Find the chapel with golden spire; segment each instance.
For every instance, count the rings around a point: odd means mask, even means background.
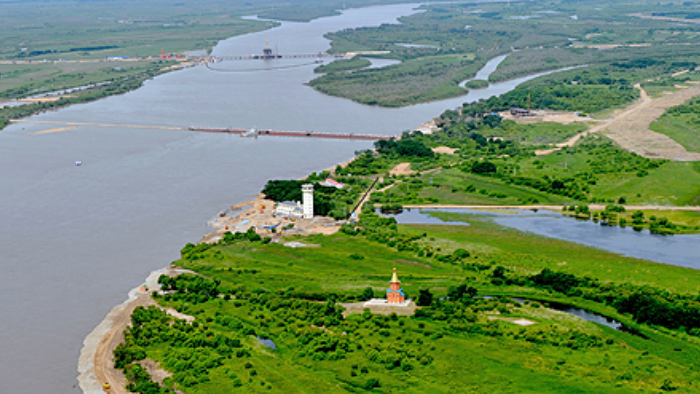
[[[402,304],[405,300],[405,296],[403,290],[401,289],[400,282],[398,278],[396,268],[394,268],[392,277],[389,283],[389,289],[387,289],[387,304]]]

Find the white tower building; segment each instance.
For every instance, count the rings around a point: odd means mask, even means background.
[[[303,184],[302,187],[303,214],[303,219],[311,219],[314,217],[313,194],[313,184]]]

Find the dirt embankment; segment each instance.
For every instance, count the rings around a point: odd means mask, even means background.
[[[546,155],[563,148],[572,146],[584,136],[603,131],[607,131],[608,136],[625,149],[632,151],[649,158],[662,158],[671,160],[700,161],[700,154],[689,152],[682,146],[667,136],[651,131],[648,126],[663,114],[669,108],[683,103],[689,99],[700,94],[700,84],[694,84],[654,100],[649,97],[639,83],[634,86],[639,89],[641,95],[640,100],[626,108],[615,112],[610,120],[594,126],[559,145],[555,148],[536,151],[536,155]]]

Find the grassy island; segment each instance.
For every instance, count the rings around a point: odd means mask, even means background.
[[[676,67],[676,71],[692,70],[700,61],[697,42],[698,26],[693,23],[679,24],[680,20],[655,17],[663,6],[651,1],[631,3],[594,1],[586,2],[555,2],[549,3],[516,2],[508,5],[500,3],[480,3],[428,4],[423,6],[424,11],[401,19],[400,24],[340,31],[326,35],[331,39],[332,52],[341,53],[351,51],[390,51],[385,57],[401,60],[400,64],[375,70],[360,70],[340,75],[320,77],[311,82],[313,87],[327,94],[348,98],[361,103],[392,107],[402,106],[463,95],[467,92],[459,87],[459,83],[473,76],[487,61],[503,54],[509,55],[488,78],[493,83],[536,73],[580,66],[624,68],[628,71],[650,67],[663,63]],[[694,2],[677,4],[678,12],[684,15],[695,15],[698,9]],[[627,80],[656,84],[660,82],[628,76]],[[668,75],[664,85],[673,89],[672,77]],[[612,80],[600,80],[601,84],[611,84]],[[576,108],[582,112],[590,109]]]

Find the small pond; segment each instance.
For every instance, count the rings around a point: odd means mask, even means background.
[[[273,340],[269,339],[264,339],[260,337],[256,337],[256,338],[261,344],[265,346],[271,350],[275,350],[278,348],[277,347]]]
[[[509,297],[513,300],[522,304],[526,301],[536,302],[546,304],[546,307],[552,309],[573,315],[587,321],[600,324],[612,328],[612,329],[626,331],[624,325],[618,321],[584,309],[572,307],[571,306],[553,302],[546,302],[515,297]],[[494,298],[493,296],[482,296],[487,299]]]

